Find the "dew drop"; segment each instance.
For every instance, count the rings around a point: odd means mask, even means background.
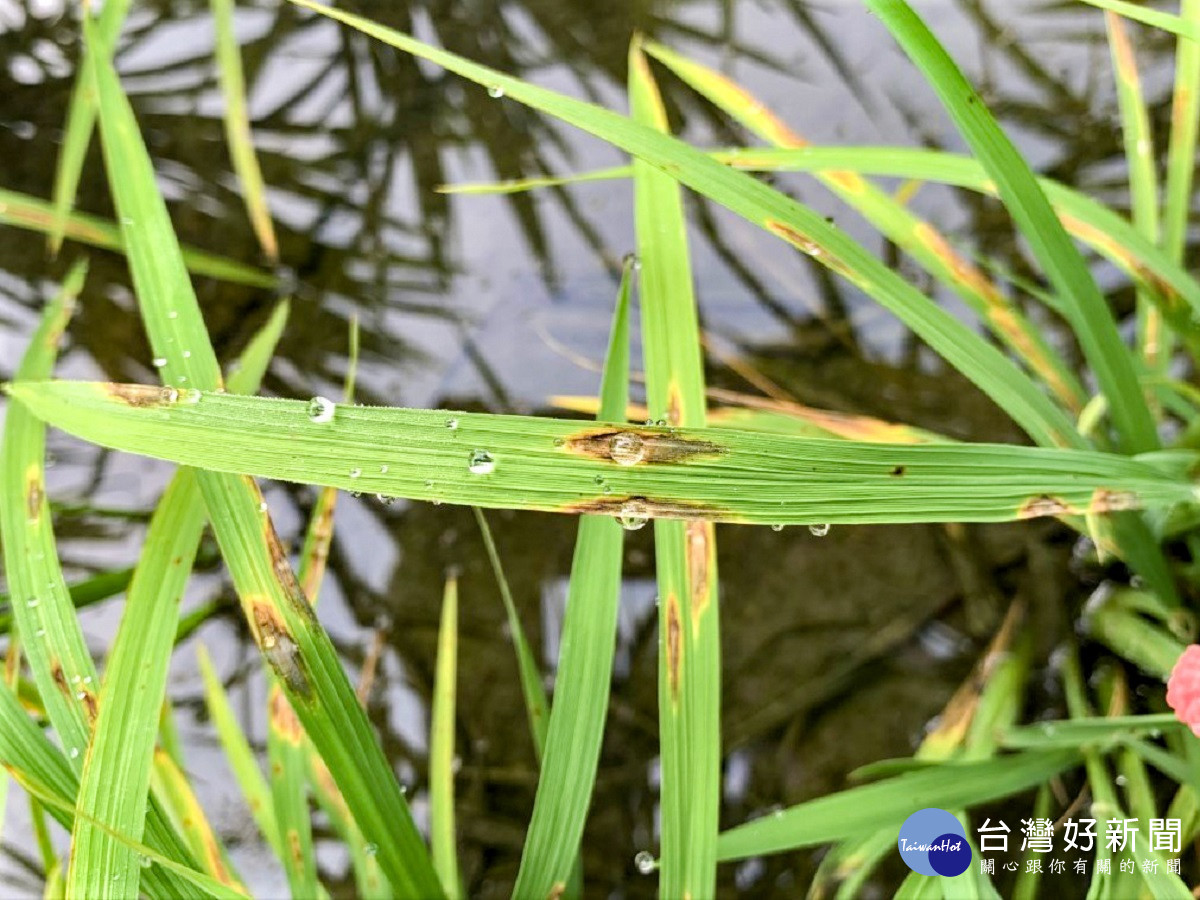
[[[176,403],[179,398],[179,393],[176,389],[167,387],[160,390],[159,395],[162,402],[172,404]]]
[[[36,597],[33,597],[28,600],[27,605],[30,609],[35,608],[40,605],[40,599]]]
[[[382,494],[377,493],[375,496],[376,500],[385,506],[391,506],[395,498]]]
[[[190,359],[192,355],[191,351],[187,350],[183,351],[182,355],[184,359]]]
[[[365,854],[369,856],[374,856],[378,853],[378,848],[377,844],[373,843],[367,843],[363,849]]]
[[[624,432],[613,437],[610,443],[610,455],[611,459],[621,465],[632,466],[642,461],[645,454],[645,444],[639,435],[628,432]]]
[[[138,862],[139,860],[139,865],[143,868],[148,868],[152,866],[153,862],[149,856],[139,855]]]
[[[76,699],[80,701],[84,701],[88,694],[84,691],[80,691],[76,693]]]
[[[91,684],[93,680],[92,676],[84,676],[81,683],[87,684]]]
[[[258,510],[262,513],[266,513],[268,510],[268,505],[266,501],[261,501],[258,506]]]
[[[652,874],[657,867],[656,860],[651,852],[643,850],[638,852],[634,858],[634,864],[639,874],[646,875]]]
[[[649,518],[644,504],[635,500],[630,500],[623,505],[616,519],[623,529],[630,531],[639,530],[645,526]]]
[[[476,449],[471,452],[468,459],[468,469],[471,474],[480,475],[491,474],[495,468],[495,460],[486,450]]]
[[[45,636],[46,632],[45,628],[40,628],[36,630],[35,635],[40,638]]]
[[[565,443],[565,439],[561,437],[555,437],[552,444],[556,447],[562,447]]]
[[[189,389],[182,394],[182,402],[188,405],[194,405],[199,403],[202,398],[202,392],[197,389]]]
[[[76,747],[71,747],[69,750],[69,754],[70,758],[74,759],[79,756],[79,749]]]
[[[1125,786],[1127,782],[1127,777],[1124,775],[1117,775],[1114,781],[1119,786]]]
[[[457,430],[459,426],[459,422],[457,418],[451,418],[446,421],[445,425],[447,429],[452,430]]]
[[[381,474],[387,474],[389,470],[389,466],[385,464],[380,466],[380,470],[379,470]]]
[[[490,98],[499,99],[505,97],[505,89],[499,85],[489,85],[487,91]]]
[[[173,320],[178,318],[178,311],[172,310],[167,313],[167,318]]]
[[[784,530],[785,525],[781,523],[771,525],[771,530],[775,532],[780,532]]]
[[[824,537],[829,533],[831,528],[830,524],[826,523],[825,524],[809,525],[808,529],[811,535],[818,537]]]
[[[307,409],[308,416],[311,421],[315,423],[327,423],[333,420],[335,412],[336,406],[333,401],[321,396],[314,396],[309,402]]]
[[[154,367],[158,368],[162,368],[167,365],[168,361],[165,357],[157,357],[152,360]]]
[[[356,479],[360,477],[362,473],[362,469],[356,467],[349,470],[349,477],[352,479]]]

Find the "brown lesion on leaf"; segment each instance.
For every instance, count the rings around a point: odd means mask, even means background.
[[[1141,508],[1142,504],[1139,497],[1134,492],[1100,488],[1093,492],[1087,512],[1095,514],[1133,510]]]
[[[97,698],[91,690],[84,688],[77,693],[76,698],[83,706],[86,718],[89,724],[94,724],[98,714]]]
[[[272,685],[269,697],[269,713],[271,725],[279,737],[291,745],[298,747],[302,741],[303,729],[291,705],[278,685]]]
[[[673,464],[685,462],[695,458],[715,458],[727,453],[726,448],[713,442],[686,438],[668,432],[634,428],[615,430],[611,428],[588,428],[564,439],[563,447],[569,452],[604,461],[613,461],[614,440],[623,435],[631,435],[640,441],[641,458],[636,464]]]
[[[269,598],[260,595],[249,597],[247,601],[250,609],[256,640],[276,675],[287,685],[291,691],[305,701],[312,696],[311,684],[298,646],[282,617]]]
[[[41,468],[34,464],[26,471],[26,481],[25,500],[28,522],[35,523],[39,521],[45,496]]]
[[[694,624],[698,623],[710,601],[711,578],[714,559],[712,554],[714,533],[712,523],[700,520],[694,520],[687,523],[685,530],[685,554],[687,565],[692,620]]]
[[[1017,519],[1026,519],[1038,517],[1064,515],[1075,511],[1070,505],[1061,499],[1046,495],[1040,495],[1028,499],[1021,504],[1017,511]]]
[[[680,698],[681,669],[683,648],[681,615],[678,598],[673,592],[666,597],[665,614],[665,646],[669,692],[672,703],[677,706]]]
[[[890,475],[894,477],[901,477],[905,475],[907,471],[907,467],[903,465],[896,465],[890,470]]]
[[[149,385],[114,383],[105,383],[102,388],[112,397],[134,408],[150,408],[174,405],[178,397],[178,391],[173,388]]]
[[[307,556],[301,568],[305,575],[305,580],[302,586],[303,591],[310,603],[315,601],[318,586],[324,573],[329,554],[333,531],[336,491],[322,490],[317,503],[316,515],[312,523],[311,542]]]
[[[565,505],[560,510],[566,513],[620,516],[627,511],[627,504],[636,504],[637,515],[649,518],[662,518],[691,520],[702,519],[729,521],[740,521],[739,517],[733,515],[727,510],[703,504],[691,504],[675,500],[658,500],[641,496],[612,496],[606,495],[586,499]]]
[[[566,889],[566,883],[562,881],[558,881],[553,883],[550,890],[547,895],[547,900],[560,900]]]
[[[62,666],[61,662],[54,658],[50,659],[50,669],[53,681],[59,692],[70,697],[70,686]]]
[[[288,845],[289,851],[294,865],[298,866],[302,866],[304,862],[304,854],[300,836],[298,830],[290,827],[287,832]]]

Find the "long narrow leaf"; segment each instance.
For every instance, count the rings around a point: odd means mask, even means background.
[[[868,7],[875,12],[926,77],[960,131],[994,181],[1001,198],[1063,304],[1062,311],[1072,326],[1106,399],[1123,447],[1129,452],[1145,452],[1159,446],[1155,424],[1140,388],[1132,360],[1123,344],[1110,311],[1080,253],[1067,234],[1030,169],[944,48],[904,0],[866,0]]]
[[[720,799],[720,655],[715,530],[711,521],[655,521],[655,554],[659,597],[659,684],[661,844],[660,891],[666,897],[707,897],[715,892],[716,848]],[[706,422],[706,400],[699,328],[679,183],[646,161],[634,160],[635,215],[641,273],[642,329],[647,402],[650,416],[671,426],[703,427]],[[666,112],[637,37],[629,50],[629,93],[633,120],[660,132],[668,132]]]
[[[78,804],[87,817],[77,817],[65,887],[71,896],[122,897],[137,893],[142,868],[136,854],[126,845],[115,842],[100,826],[106,826],[136,841],[141,841],[159,714],[165,693],[168,667],[175,638],[179,603],[198,551],[206,514],[194,471],[184,470],[176,475],[161,499],[149,526],[140,560],[129,587],[125,608],[109,657],[100,692],[99,709],[82,774]],[[287,317],[288,307],[284,302],[250,343],[236,374],[230,380],[230,388],[238,392],[256,392]]]
[[[128,385],[76,382],[22,382],[7,386],[8,392],[49,423],[98,444],[201,468],[422,500],[491,507],[770,524],[861,523],[907,521],[1000,521],[1066,513],[1105,512],[1191,500],[1197,493],[1182,471],[1197,458],[1190,453],[1155,454],[1139,459],[1095,452],[985,444],[888,444],[810,439],[716,428],[690,429],[581,423],[577,420],[373,407],[338,408],[333,422],[312,422],[307,402]],[[629,465],[631,447],[641,460]]]
[[[931,224],[910,211],[906,205],[859,174],[848,170],[829,170],[816,172],[817,180],[879,229],[881,233],[910,255],[930,273],[954,290],[982,319],[1052,390],[1061,402],[1078,415],[1086,401],[1081,385],[1058,353],[1016,305]],[[714,70],[690,60],[658,43],[647,43],[647,51],[706,98],[758,136],[779,147],[801,148],[809,143],[740,86]]]
[[[1182,261],[1186,245],[1189,219],[1191,214],[1196,160],[1197,139],[1200,128],[1200,44],[1200,0],[1181,0],[1181,20],[1191,32],[1190,39],[1178,41],[1164,202],[1162,234],[1164,250],[1173,261]]]
[[[965,808],[989,802],[1034,787],[1079,762],[1078,753],[1068,750],[1031,751],[987,761],[939,765],[812,800],[733,828],[721,834],[717,845],[721,861],[726,861],[822,844],[872,833],[882,821],[893,820],[897,828],[912,811],[928,807]]]
[[[241,185],[243,197],[252,226],[266,257],[274,262],[278,257],[278,245],[267,201],[265,184],[254,148],[247,108],[245,85],[239,49],[233,27],[233,0],[210,0],[216,29],[216,54],[221,86],[225,103],[224,125],[227,143],[236,173]]]
[[[1065,416],[1018,367],[993,345],[945,311],[932,304],[911,285],[817,213],[749,176],[726,168],[694,148],[655,129],[606,110],[521,81],[352,14],[303,0],[292,1],[349,25],[399,49],[428,60],[523,103],[590,132],[633,154],[807,253],[854,284],[898,316],[926,342],[1004,408],[1015,421],[1040,443],[1081,446],[1083,442]]]
[[[184,245],[182,251],[184,262],[193,273],[235,283],[271,289],[277,285],[277,279],[269,273],[233,260]],[[33,231],[48,233],[53,225],[53,209],[45,201],[16,192],[0,189],[0,223]],[[82,213],[71,213],[65,223],[65,237],[84,244],[123,253],[123,244],[118,224]]]
[[[623,531],[610,517],[582,516],[579,523],[562,629],[554,701],[550,711],[542,768],[514,892],[517,898],[545,898],[565,889],[577,859],[586,816],[594,786],[608,704],[619,605]],[[620,420],[628,403],[630,301],[632,261],[625,262],[602,379],[599,414],[602,419]]]
[[[1124,17],[1177,35],[1194,43],[1200,41],[1200,24],[1184,15],[1178,16],[1162,12],[1144,5],[1123,0],[1082,0],[1082,2],[1120,15]]]
[[[1049,178],[1038,178],[1038,184],[1042,187],[1067,231],[1083,243],[1087,243],[1152,292],[1152,296],[1175,329],[1190,337],[1193,347],[1199,346],[1200,285],[1169,255],[1137,231],[1128,221],[1088,196]],[[802,149],[746,148],[713,152],[714,159],[746,171],[801,171],[846,170],[863,174],[934,182],[994,195],[997,189],[978,160],[958,154],[905,147],[847,147],[807,147]],[[517,191],[544,186],[631,177],[632,166],[621,166],[570,176],[459,186],[454,189],[481,193]]]
[[[339,785],[367,839],[378,845],[380,862],[397,893],[407,896],[439,896],[440,886],[407,805],[331,643],[303,595],[268,517],[260,510],[261,494],[250,480],[203,472],[198,479],[221,551],[227,563],[254,638],[287,692],[288,699]],[[133,279],[153,351],[167,361],[162,370],[167,381],[186,390],[219,388],[221,377],[137,123],[113,69],[99,54],[90,53],[98,92],[102,141],[110,187],[121,222]],[[90,46],[97,42],[90,22],[85,19],[85,35]]]
[[[57,254],[67,228],[67,219],[75,201],[75,197],[96,120],[96,102],[94,73],[85,60],[78,67],[73,87],[59,156],[56,167],[53,191],[54,205],[53,219],[49,234],[50,251]],[[132,0],[115,0],[115,2],[105,2],[96,22],[97,40],[88,44],[84,51],[104,54],[106,59],[111,59],[117,40]],[[85,5],[82,15],[91,18],[91,10]]]
[[[454,812],[454,773],[456,689],[458,648],[458,595],[457,578],[451,577],[445,582],[431,714],[430,755],[430,809],[432,858],[446,896],[452,900],[460,896]]]

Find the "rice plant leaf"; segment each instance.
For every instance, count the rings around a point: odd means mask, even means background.
[[[96,710],[97,672],[85,642],[60,568],[45,485],[44,456],[45,428],[13,405],[6,412],[3,443],[0,447],[0,538],[3,544],[5,570],[15,602],[13,610],[32,674],[51,722],[76,774],[80,770]],[[49,306],[15,375],[19,378],[45,377],[53,365],[56,349],[86,274],[81,264],[70,272],[57,299]],[[150,805],[147,840],[174,858],[190,863],[190,856],[155,804]],[[157,895],[197,896],[194,888],[170,873],[151,872],[146,890]]]
[[[1194,191],[1193,185],[1196,163],[1197,136],[1200,129],[1200,48],[1200,0],[1182,0],[1180,8],[1182,22],[1190,32],[1188,39],[1177,42],[1176,63],[1166,181],[1163,205],[1162,239],[1163,249],[1172,261],[1181,262],[1185,252]]]
[[[1003,342],[1035,372],[1067,408],[1078,414],[1086,401],[1081,384],[1062,358],[1023,312],[940,232],[932,224],[916,215],[901,201],[857,173],[846,170],[824,170],[814,174],[823,185],[871,223],[935,277],[956,292]],[[647,42],[647,51],[713,104],[761,138],[778,147],[804,148],[809,142],[769,111],[757,98],[719,72],[688,59],[658,43]]]
[[[45,803],[56,820],[70,830],[75,813],[74,800],[78,786],[78,775],[65,754],[50,741],[26,711],[16,693],[5,683],[0,682],[0,762],[35,802]],[[135,845],[138,851],[154,858],[158,864],[147,871],[146,894],[152,897],[186,897],[229,896],[229,892],[188,868],[158,854],[149,847]],[[36,831],[38,814],[34,811]]]
[[[1149,241],[1157,243],[1159,228],[1157,163],[1149,115],[1145,101],[1134,47],[1123,19],[1113,12],[1105,12],[1105,19],[1122,123],[1123,138],[1128,169],[1133,226]],[[1147,366],[1158,372],[1170,356],[1169,338],[1163,331],[1161,312],[1151,304],[1145,288],[1140,287],[1138,293],[1139,345]]]
[[[48,234],[51,253],[57,253],[61,246],[85,161],[96,119],[96,104],[94,74],[85,59],[77,69],[56,169],[53,190],[53,214]],[[110,60],[132,0],[116,0],[111,3],[105,2],[96,22],[97,41],[84,51],[104,54]],[[91,9],[85,6],[82,13],[85,18],[92,18]]]
[[[197,660],[203,681],[206,706],[224,753],[252,816],[265,840],[279,859],[283,859],[286,851],[280,840],[270,789],[238,720],[206,648],[202,644],[197,647]]]
[[[502,566],[492,531],[482,510],[477,507],[472,507],[505,609],[506,625],[516,658],[524,703],[537,759],[541,761],[545,746],[549,705],[543,680],[537,661],[522,626],[510,588]]]
[[[96,718],[82,773],[78,806],[91,817],[136,841],[141,841],[160,708],[163,700],[180,601],[192,567],[204,524],[203,504],[194,477],[186,470],[173,480],[161,500],[152,519],[108,661],[99,694]],[[135,852],[126,845],[118,844],[86,818],[76,817],[67,876],[68,895],[107,899],[137,895],[142,870]]]
[[[1005,747],[1014,748],[1077,747],[1087,744],[1103,746],[1114,744],[1129,736],[1144,734],[1151,735],[1187,728],[1174,715],[1169,713],[1104,717],[1090,717],[1040,722],[1035,724],[1012,727],[1004,731],[1000,741]]]
[[[715,388],[708,388],[707,393],[710,399],[722,401],[730,405],[707,409],[707,425],[746,431],[761,431],[815,438],[840,438],[870,442],[903,443],[954,442],[951,438],[924,429],[867,416],[811,407],[794,402],[777,400]],[[599,407],[599,397],[554,395],[547,399],[551,406],[595,416]],[[619,409],[615,415],[600,418],[613,421],[623,418],[636,421],[648,419],[650,411],[643,405],[629,404],[623,414]]]
[[[242,188],[243,198],[254,232],[265,255],[271,261],[278,260],[278,245],[267,200],[264,180],[254,148],[247,106],[245,84],[239,49],[233,27],[233,0],[210,0],[216,31],[216,54],[220,84],[225,102],[224,125],[227,143],[236,173]]]
[[[1200,41],[1200,24],[1185,13],[1179,16],[1163,12],[1142,4],[1130,2],[1126,0],[1080,0],[1089,5],[1112,12],[1124,17],[1176,35],[1194,43]]]
[[[195,560],[207,516],[194,472],[186,469],[176,474],[161,499],[148,528],[141,557],[130,584],[123,614],[109,656],[99,698],[98,711],[84,765],[77,804],[87,815],[76,818],[65,888],[71,896],[122,897],[137,894],[142,868],[135,852],[96,825],[105,825],[135,841],[141,841],[160,709],[164,701],[168,668],[177,630],[178,606]],[[256,392],[286,321],[289,305],[282,303],[251,342],[229,387],[238,392]]]
[[[184,246],[182,250],[184,262],[193,273],[235,283],[264,288],[275,288],[278,282],[274,276],[260,269],[194,248]],[[0,189],[0,223],[47,234],[52,227],[54,211],[45,201],[17,192]],[[65,220],[65,237],[81,243],[99,248],[123,252],[122,237],[118,226],[112,222],[76,211]]]
[[[457,579],[451,576],[446,582],[443,599],[431,714],[431,730],[429,750],[430,782],[430,822],[432,858],[446,896],[452,900],[461,896],[457,856],[454,805],[454,770],[458,633],[458,592]]]
[[[1137,231],[1127,220],[1088,196],[1046,177],[1037,179],[1066,230],[1076,238],[1097,250],[1147,289],[1174,329],[1189,337],[1192,347],[1200,346],[1197,318],[1200,314],[1200,285],[1169,255]],[[846,170],[863,174],[933,182],[994,195],[996,188],[979,161],[959,154],[905,147],[849,147],[807,147],[802,149],[744,148],[712,152],[712,158],[745,171],[799,171]],[[632,176],[632,166],[622,166],[570,176],[455,187],[479,193],[523,190],[535,187]]]
[[[260,510],[261,494],[251,480],[203,472],[197,476],[220,549],[227,563],[253,635],[301,721],[334,776],[367,839],[379,846],[379,862],[400,896],[439,896],[441,891],[425,847],[391,769],[356,698],[334,648],[301,591],[268,516]],[[98,91],[100,128],[109,182],[121,223],[136,292],[154,353],[168,361],[161,371],[168,382],[186,390],[220,388],[222,380],[149,158],[131,109],[111,65],[97,53],[89,53]],[[85,18],[85,40],[95,45],[94,26]]]
[[[352,14],[303,0],[293,2],[342,22],[403,51],[425,59],[483,85],[504,91],[506,96],[588,131],[645,161],[807,253],[853,283],[903,320],[910,328],[993,399],[1038,442],[1080,446],[1084,443],[1060,409],[1002,352],[944,310],[929,302],[919,291],[817,213],[751,177],[725,167],[685,143],[618,114],[521,81]]]
[[[414,499],[496,508],[533,509],[570,513],[603,513],[767,524],[870,523],[917,521],[1002,521],[1046,515],[1107,512],[1195,500],[1195,489],[1183,472],[1197,454],[1181,451],[1134,458],[1096,452],[985,444],[886,444],[810,439],[715,428],[692,429],[583,423],[553,418],[455,413],[459,428],[446,429],[446,411],[369,407],[338,408],[333,422],[311,422],[307,402],[202,392],[189,396],[172,388],[62,381],[13,383],[5,389],[45,421],[96,444],[202,468]],[[614,460],[612,445],[623,434],[639,438],[643,460],[631,466]],[[491,458],[485,467],[471,466],[479,450]]]
[[[720,798],[720,652],[715,532],[712,521],[655,521],[655,555],[659,598],[659,684],[661,851],[659,864],[660,894],[669,897],[706,897],[715,892],[716,852]],[[706,423],[706,400],[699,328],[680,187],[676,180],[641,158],[634,161],[634,202],[640,277],[643,347],[647,402],[651,417],[673,426],[703,427]],[[638,38],[630,45],[628,86],[632,120],[664,134],[668,131],[666,112]]]
[[[216,881],[244,895],[245,888],[222,842],[216,833],[187,776],[165,751],[157,747],[153,750],[153,765],[150,782],[156,796],[161,797],[179,831],[188,842],[200,864],[200,869]],[[100,827],[110,837],[121,835],[116,829],[89,816],[89,824]]]
[[[1061,301],[1063,310],[1105,397],[1123,448],[1132,453],[1150,451],[1159,445],[1155,424],[1140,388],[1131,356],[1122,342],[1111,313],[1084,260],[1062,226],[1029,167],[941,44],[905,0],[867,0],[868,8],[875,12],[922,72],[997,187],[997,191]]]
[[[304,731],[278,680],[272,677],[268,693],[268,736],[267,740],[271,793],[283,851],[281,858],[292,897],[316,897],[320,894],[306,786],[307,772]]]
[[[821,797],[747,823],[722,833],[717,844],[721,862],[808,847],[871,834],[883,822],[894,822],[897,828],[913,810],[929,807],[968,808],[1024,791],[1079,763],[1079,753],[1069,750],[1029,751],[979,762],[947,763]]]
[[[581,872],[579,849],[597,771],[610,690],[620,594],[623,530],[609,517],[583,516],[580,520],[568,586],[553,701],[550,711],[542,767],[514,891],[517,898],[542,898],[567,889],[573,872]],[[602,419],[620,420],[628,403],[630,300],[633,261],[625,261],[602,378],[599,413]]]

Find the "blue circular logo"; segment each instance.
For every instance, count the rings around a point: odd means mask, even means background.
[[[926,808],[913,813],[905,821],[899,832],[898,847],[903,860],[914,871],[924,875],[953,877],[962,874],[971,865],[972,853],[962,825],[956,817],[947,811],[937,808]]]

